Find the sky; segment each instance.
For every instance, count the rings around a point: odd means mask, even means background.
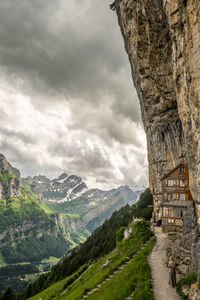
[[[0,0],[0,110],[1,114],[0,131],[0,152],[6,156],[10,163],[19,169],[23,177],[43,174],[50,178],[55,178],[63,172],[80,176],[84,179],[88,186],[106,189],[126,184],[133,185],[148,185],[147,155],[145,134],[142,125],[138,98],[132,82],[130,67],[115,13],[109,9],[110,1],[104,0]]]

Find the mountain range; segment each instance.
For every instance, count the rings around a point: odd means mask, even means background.
[[[46,177],[41,175],[22,179],[19,171],[10,164],[1,153],[0,158],[0,264],[1,266],[12,263],[41,261],[41,260],[50,256],[60,257],[66,252],[81,243],[100,225],[111,216],[114,211],[127,204],[132,204],[136,202],[140,194],[145,189],[136,187],[134,191],[128,186],[122,186],[118,188],[107,191],[103,191],[98,189],[89,189],[82,179],[75,175],[62,174],[56,179],[51,180]]]
[[[82,178],[75,175],[70,175],[63,173],[58,178],[51,180],[44,176],[40,175],[33,177],[33,178],[29,176],[23,179],[25,183],[29,184],[32,191],[40,197],[42,201],[50,211],[63,215],[73,221],[73,225],[76,229],[83,228],[88,229],[89,234],[105,221],[108,218],[112,215],[112,212],[127,204],[131,205],[136,202],[142,191],[144,191],[145,187],[136,186],[132,188],[127,185],[116,188],[106,191],[98,189],[89,189],[86,184],[82,179]]]

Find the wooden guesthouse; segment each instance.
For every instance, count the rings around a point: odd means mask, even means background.
[[[182,222],[184,211],[186,211],[189,206],[193,205],[193,201],[189,187],[189,175],[187,166],[185,164],[181,164],[178,166],[165,176],[162,179],[162,201],[161,205],[162,213],[162,226],[165,227],[169,225],[174,225],[180,227],[182,226]]]

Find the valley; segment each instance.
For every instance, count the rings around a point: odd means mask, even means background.
[[[66,253],[85,241],[88,236],[117,210],[127,204],[131,205],[136,202],[144,187],[134,187],[133,189],[128,186],[122,186],[118,188],[107,191],[103,191],[98,189],[89,189],[79,176],[62,174],[56,179],[51,180],[42,175],[22,179],[18,170],[12,167],[3,155],[0,155],[0,236],[1,240],[0,245],[0,273],[0,277],[1,281],[0,286],[0,293],[9,285],[18,292],[24,289],[27,283],[37,278],[41,273],[46,271],[62,257]],[[11,277],[10,270],[15,270]]]

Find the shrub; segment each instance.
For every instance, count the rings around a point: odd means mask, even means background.
[[[197,281],[197,277],[195,273],[194,273],[190,274],[190,275],[186,277],[181,279],[178,283],[176,288],[177,292],[181,299],[182,300],[188,299],[188,296],[183,293],[182,288],[183,285],[187,285],[190,286]]]

